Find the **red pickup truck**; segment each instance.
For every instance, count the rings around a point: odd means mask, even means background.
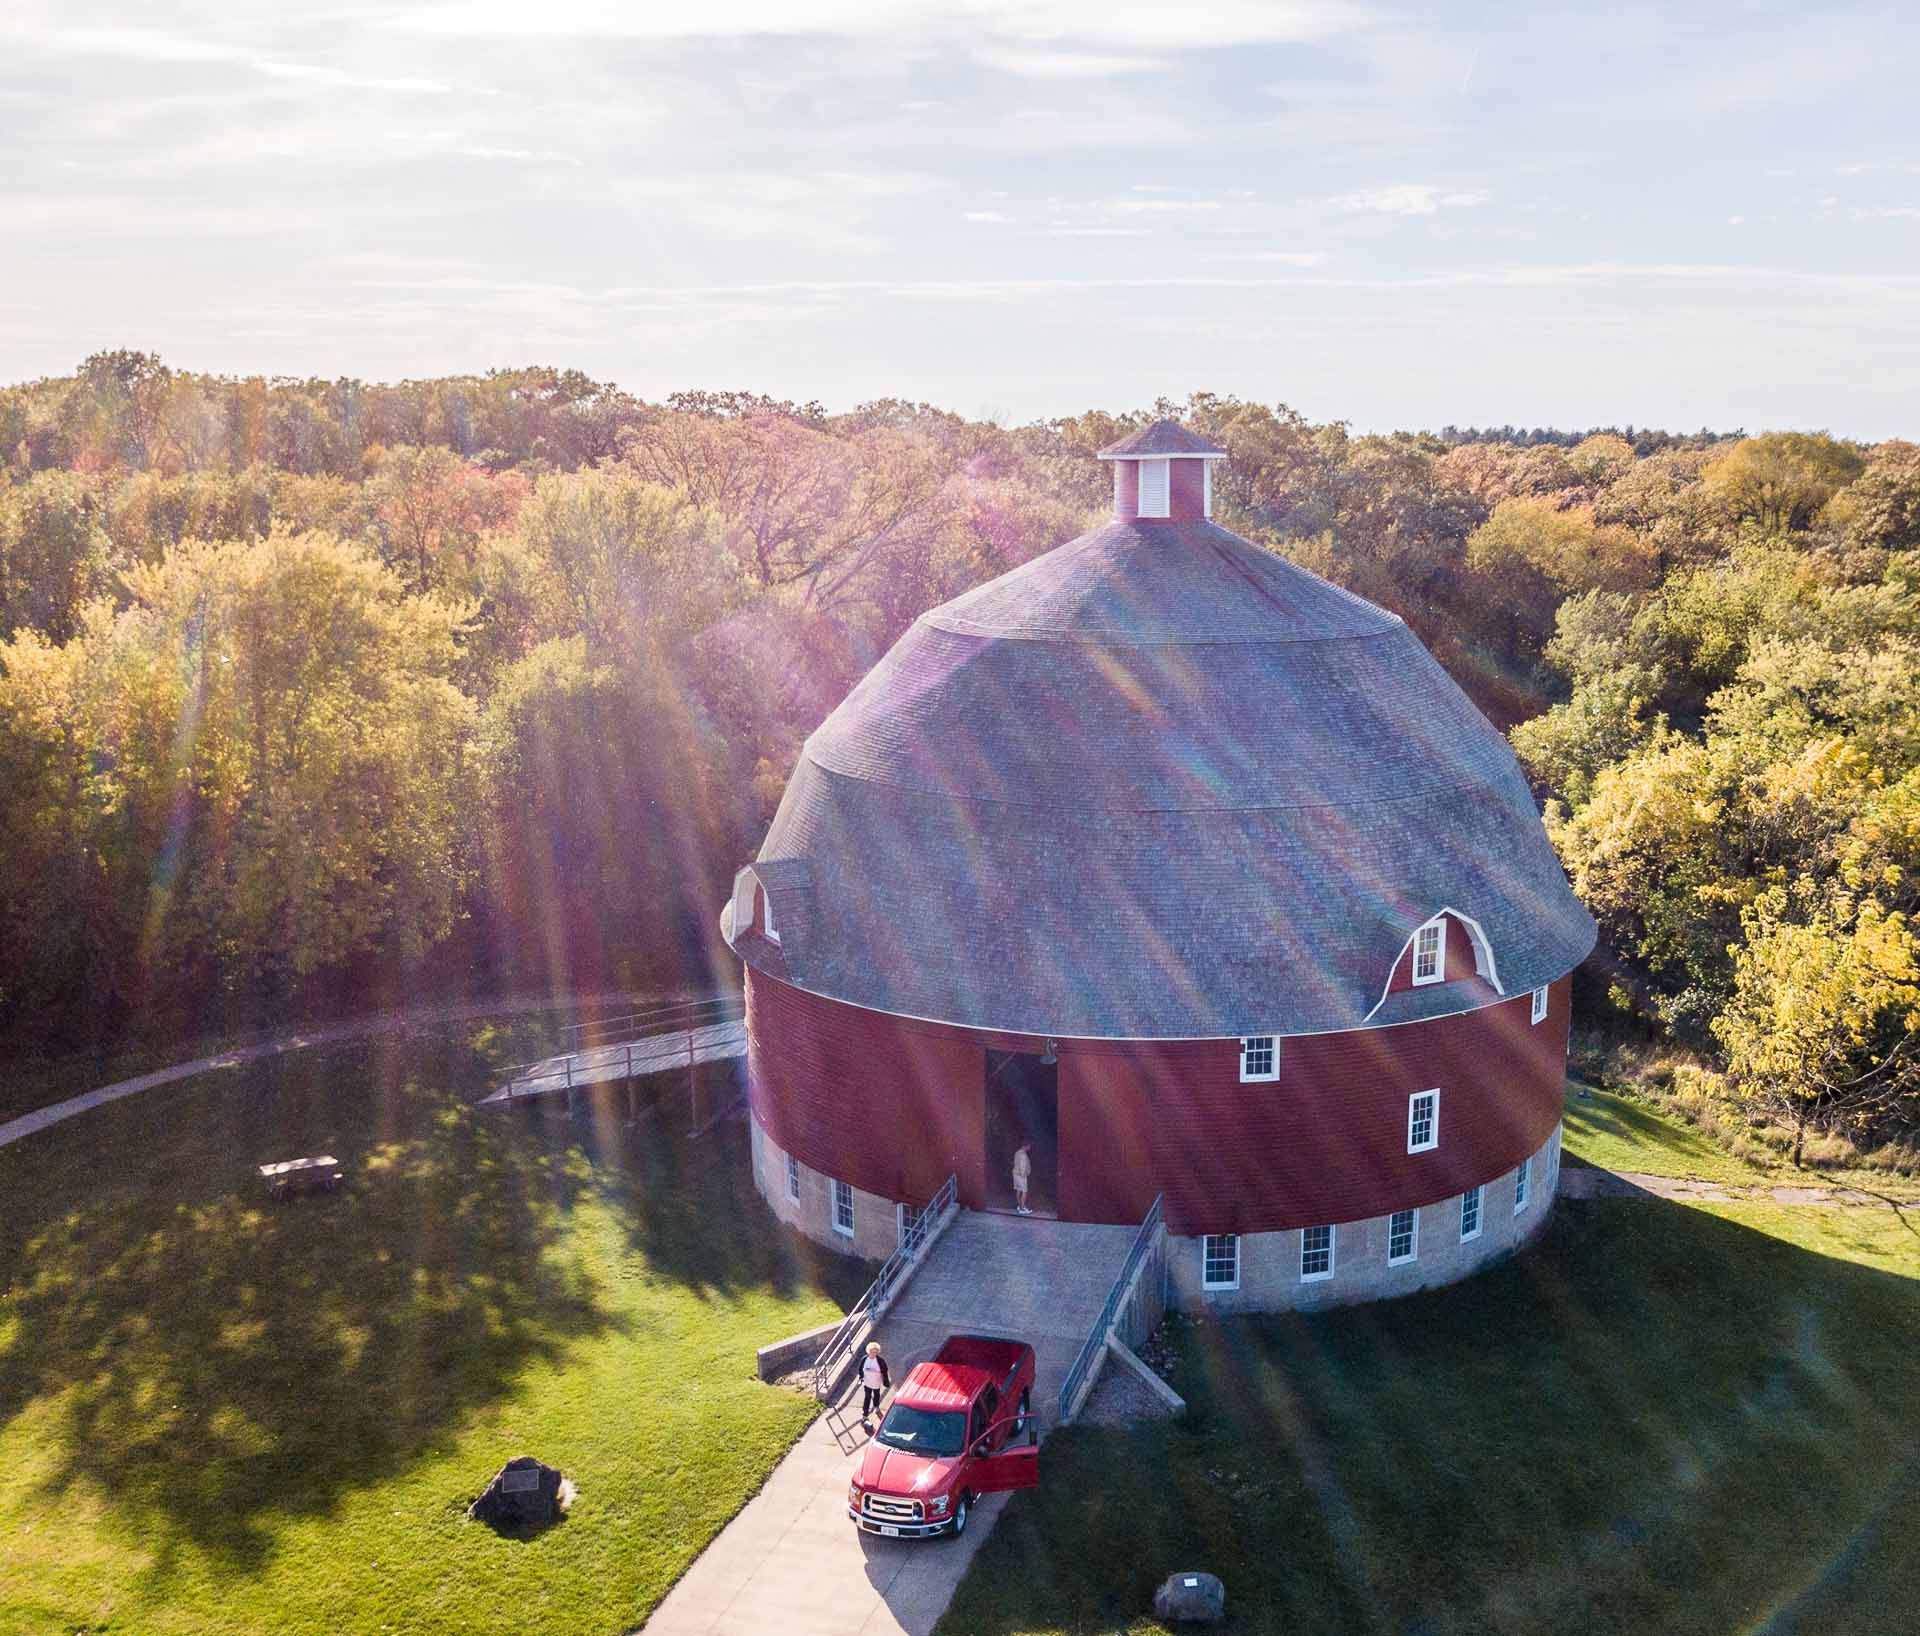
[[[1026,1343],[975,1336],[952,1336],[932,1360],[917,1365],[900,1384],[880,1426],[861,1456],[848,1493],[849,1516],[862,1530],[890,1537],[958,1536],[965,1532],[970,1506],[980,1494],[1038,1486],[1037,1426],[1030,1409],[1035,1366],[1034,1349]]]

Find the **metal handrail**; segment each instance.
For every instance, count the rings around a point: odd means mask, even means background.
[[[743,1001],[738,995],[725,995],[569,1026],[566,1032],[573,1035],[590,1028],[607,1028],[613,1032],[590,1043],[576,1043],[573,1048],[514,1066],[507,1071],[507,1091],[524,1082],[563,1074],[570,1085],[574,1059],[598,1051],[615,1049],[638,1041],[682,1033],[690,1035],[697,1029],[738,1021],[744,1012]]]
[[[563,1035],[576,1037],[604,1030],[621,1030],[660,1024],[687,1013],[715,1009],[737,1009],[743,1004],[739,994],[724,994],[605,1017],[595,1018],[565,1026],[562,1031]],[[621,1043],[618,1039],[600,1039],[593,1043]]]
[[[882,1267],[880,1274],[849,1310],[815,1361],[812,1373],[815,1397],[823,1400],[866,1320],[879,1318],[893,1289],[912,1261],[938,1231],[956,1198],[956,1176],[951,1174],[905,1232],[901,1242]]]
[[[1059,1402],[1059,1423],[1065,1425],[1070,1419],[1073,1400],[1104,1347],[1115,1323],[1122,1298],[1163,1223],[1163,1198],[1157,1196],[1137,1231],[1121,1269],[1108,1295],[1101,1313],[1062,1385]]]

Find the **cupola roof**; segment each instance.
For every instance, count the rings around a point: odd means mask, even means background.
[[[1228,450],[1198,435],[1176,421],[1164,418],[1138,430],[1098,451],[1097,458],[1104,460],[1178,456],[1208,458],[1225,458]]]

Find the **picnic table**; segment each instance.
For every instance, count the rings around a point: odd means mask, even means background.
[[[258,1171],[271,1196],[276,1199],[283,1199],[302,1192],[338,1190],[343,1181],[343,1174],[335,1157],[326,1154],[258,1165]]]

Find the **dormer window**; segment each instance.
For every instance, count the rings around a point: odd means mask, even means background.
[[[1170,513],[1170,462],[1166,459],[1147,459],[1139,462],[1139,486],[1138,515],[1143,518],[1167,518]]]
[[[1416,933],[1414,944],[1412,982],[1415,987],[1440,982],[1444,976],[1444,922],[1436,919],[1421,926]]]
[[[770,897],[763,888],[760,894],[764,915],[764,934],[768,940],[776,944],[780,943],[780,935],[776,928],[774,908]]]

